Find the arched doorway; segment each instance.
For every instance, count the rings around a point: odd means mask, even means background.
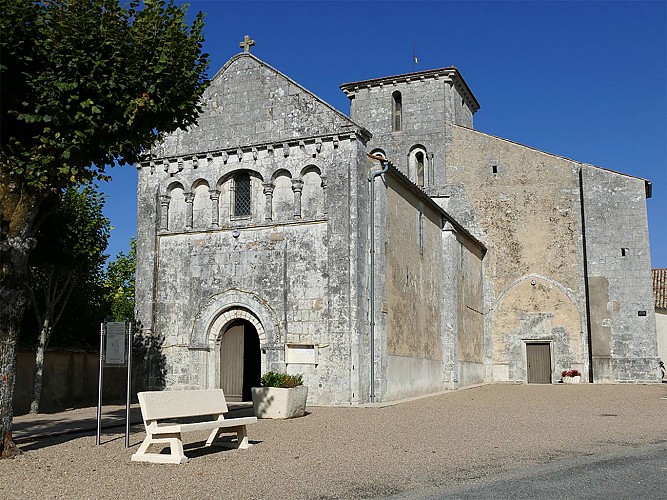
[[[228,401],[248,401],[252,400],[251,387],[260,385],[261,373],[261,358],[259,338],[257,330],[251,322],[243,319],[236,319],[227,325],[221,339],[220,346],[220,386],[223,390]]]

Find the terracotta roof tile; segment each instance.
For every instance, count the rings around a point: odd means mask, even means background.
[[[652,269],[654,301],[656,309],[667,309],[667,268]]]

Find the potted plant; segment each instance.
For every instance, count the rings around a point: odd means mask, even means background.
[[[581,372],[575,369],[568,370],[564,370],[561,375],[562,375],[562,379],[563,383],[568,384],[575,384],[580,383],[581,377]]]
[[[255,387],[251,388],[254,411],[257,418],[284,419],[304,416],[308,391],[308,387],[302,384],[303,378],[301,374],[292,375],[270,371],[263,375],[261,379],[261,387]]]

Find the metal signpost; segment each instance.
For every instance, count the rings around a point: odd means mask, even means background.
[[[97,422],[96,445],[100,445],[101,429],[102,395],[103,385],[103,367],[127,367],[126,408],[126,425],[125,448],[129,447],[130,404],[131,390],[131,370],[132,348],[132,326],[131,322],[116,322],[106,321],[101,324],[100,333],[100,356],[98,390]]]

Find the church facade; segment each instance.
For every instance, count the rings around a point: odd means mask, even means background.
[[[474,130],[472,118],[480,106],[458,70],[452,67],[345,84],[340,87],[352,101],[349,118],[286,76],[246,51],[233,57],[212,79],[197,126],[170,135],[139,164],[136,299],[136,315],[140,332],[160,339],[168,389],[221,387],[231,399],[246,399],[262,373],[270,370],[304,374],[310,403],[341,404],[387,401],[485,382],[558,383],[562,369],[579,369],[587,382],[657,382],[658,365],[646,208],[651,186],[648,181],[553,155]]]

